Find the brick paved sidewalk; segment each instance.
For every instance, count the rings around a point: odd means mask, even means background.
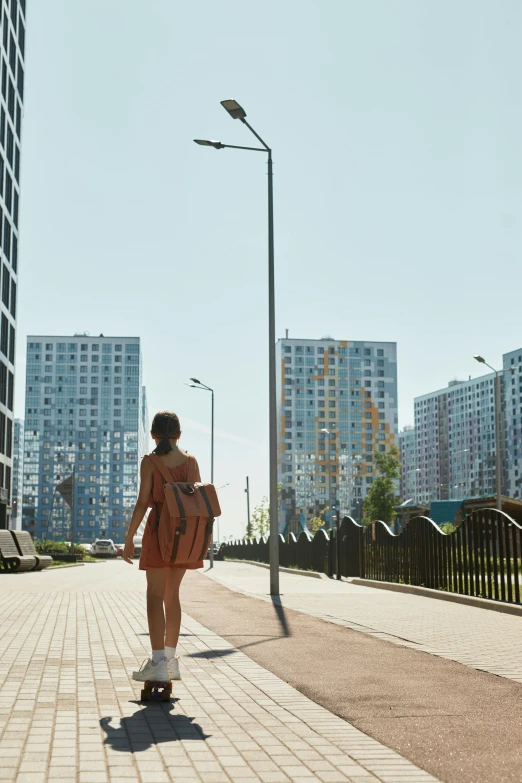
[[[181,640],[183,683],[174,683],[174,701],[169,704],[138,704],[140,685],[130,680],[130,673],[148,655],[143,574],[119,561],[37,574],[2,575],[0,601],[0,780],[40,783],[47,781],[90,783],[142,781],[146,783],[251,781],[308,783],[312,781],[366,783],[430,783],[434,778],[307,698],[192,619],[184,615]]]
[[[522,617],[425,597],[350,584],[350,582],[315,578],[282,572],[280,576],[281,603],[285,607],[382,639],[464,664],[473,668],[522,683],[522,657],[520,653],[522,635]],[[217,561],[213,570],[204,571],[207,576],[220,582],[232,589],[268,601],[269,571],[258,566],[235,562]]]

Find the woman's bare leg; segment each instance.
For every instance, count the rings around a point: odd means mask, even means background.
[[[167,580],[168,572],[173,569],[165,568],[150,568],[146,570],[147,582],[147,612],[149,631],[152,650],[159,650],[164,649],[165,643],[165,620],[164,603],[165,587]]]
[[[165,588],[164,596],[166,623],[166,631],[165,644],[169,647],[176,647],[178,642],[181,622],[181,608],[179,596],[179,590],[181,582],[187,569],[182,568],[172,567],[164,569],[168,572]]]

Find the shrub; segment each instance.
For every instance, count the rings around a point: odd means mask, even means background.
[[[70,554],[71,549],[69,542],[61,541],[44,540],[34,539],[34,545],[38,554],[46,554],[58,558],[60,554]],[[85,553],[84,547],[79,544],[74,544],[74,550],[75,554],[79,554],[83,556]]]

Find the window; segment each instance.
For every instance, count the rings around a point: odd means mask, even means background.
[[[0,349],[3,354],[7,357],[8,353],[8,345],[9,329],[9,325],[7,317],[3,313],[1,317],[0,342]]]
[[[16,63],[17,55],[15,41],[12,32],[9,36],[9,62],[11,69],[14,75],[16,72]],[[11,2],[11,8],[12,14],[14,8],[14,13],[16,13],[16,3]]]
[[[5,451],[7,457],[12,457],[12,428],[13,422],[11,418],[7,418],[6,423],[6,453]]]
[[[2,94],[5,100],[7,98],[7,66],[6,62],[2,59]],[[8,28],[4,27],[4,40],[7,34],[7,29]]]
[[[9,272],[7,266],[3,263],[2,276],[2,300],[4,304],[8,309],[9,306],[10,280]]]
[[[19,94],[23,102],[24,94],[24,71],[20,59],[18,60],[17,83],[17,87]],[[20,136],[20,133],[17,134]]]
[[[4,253],[10,262],[11,256],[11,227],[7,216],[4,216],[3,237],[3,247]],[[8,306],[8,303],[5,304]]]
[[[14,280],[11,280],[11,304],[10,308],[11,314],[15,319],[16,317],[16,284]]]
[[[9,76],[8,83],[8,112],[13,122],[15,121],[15,90],[13,82]]]
[[[6,172],[5,181],[5,187],[4,200],[7,208],[10,213],[12,213],[12,207],[13,185],[12,180],[9,172]]]

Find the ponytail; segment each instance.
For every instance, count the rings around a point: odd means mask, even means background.
[[[168,453],[173,450],[169,438],[169,433],[164,433],[160,441],[156,447],[153,451],[154,454],[159,455],[164,455]]]

